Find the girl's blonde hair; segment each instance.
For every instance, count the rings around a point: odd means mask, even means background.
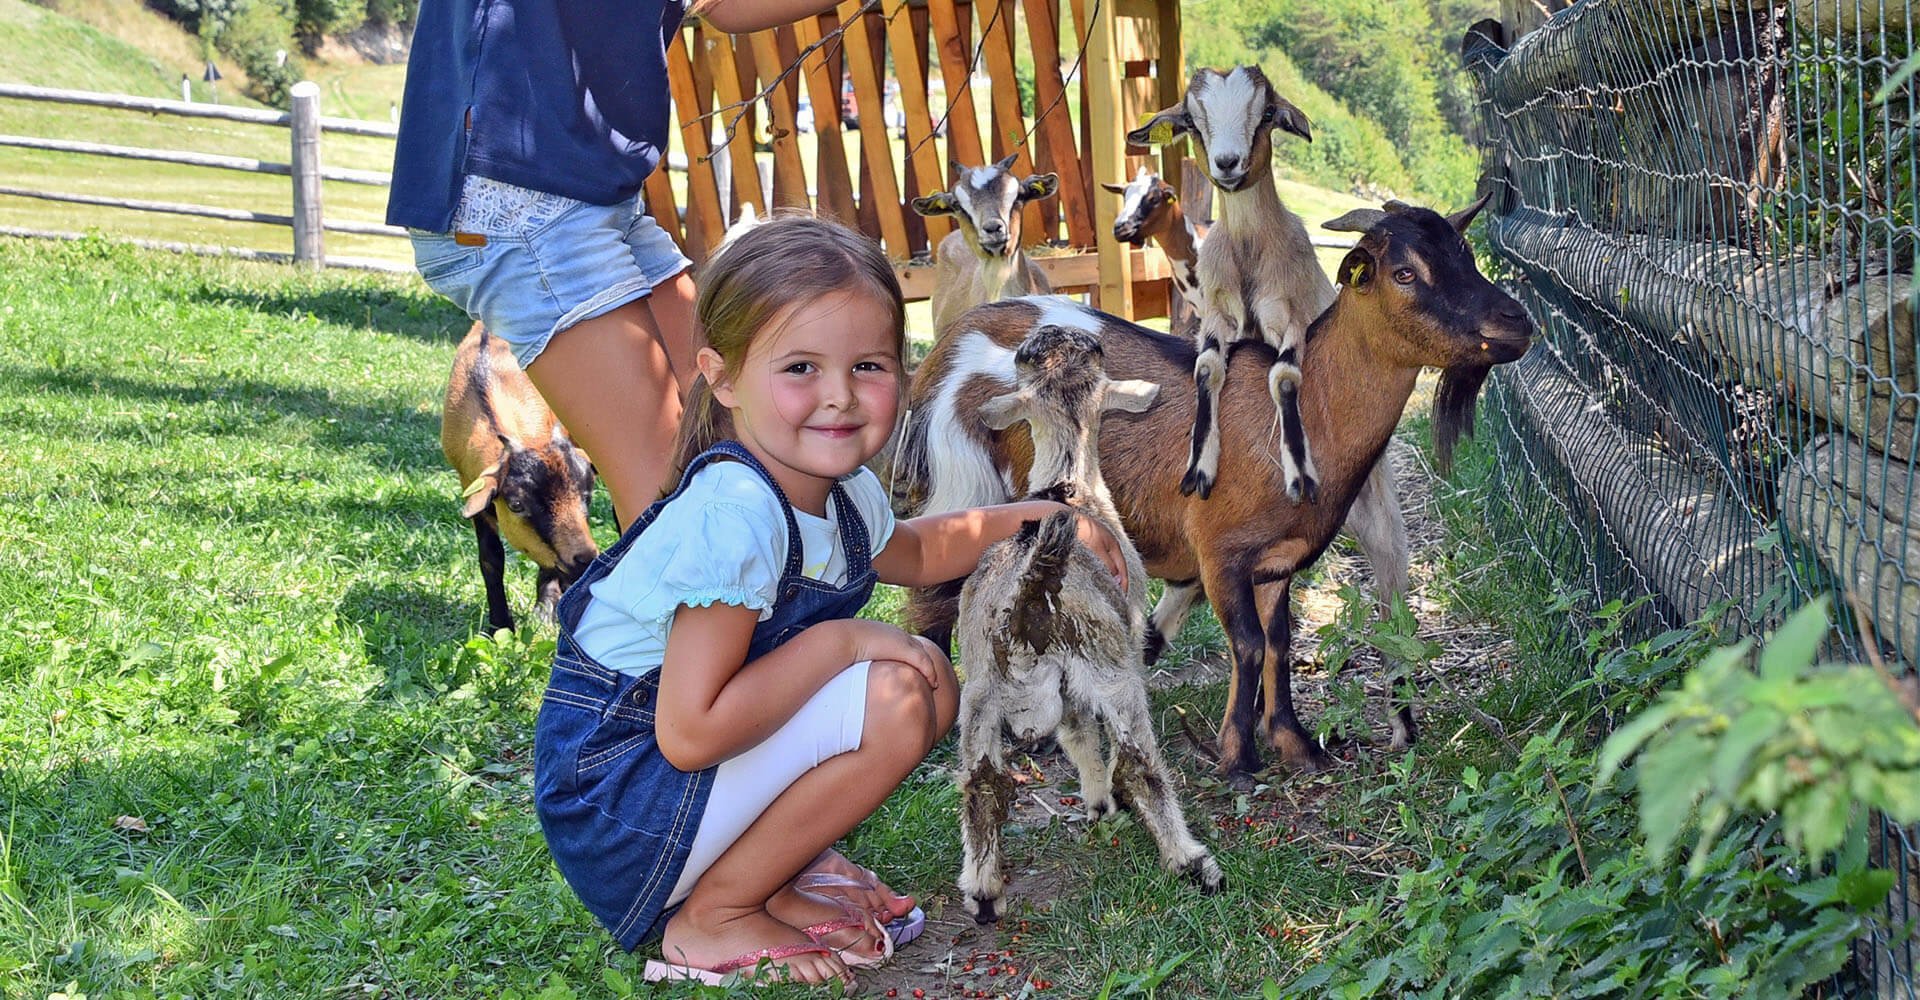
[[[782,311],[795,304],[846,291],[868,294],[890,309],[896,355],[904,361],[905,325],[903,296],[891,264],[872,240],[838,223],[812,215],[794,213],[777,215],[727,240],[698,273],[695,315],[707,345],[720,354],[729,373],[739,373],[752,342]],[[730,411],[717,401],[704,376],[697,376],[691,387],[677,440],[673,467],[663,492],[674,490],[690,461],[717,442],[734,436]]]

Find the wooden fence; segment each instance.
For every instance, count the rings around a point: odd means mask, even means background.
[[[693,259],[700,260],[741,205],[809,208],[853,224],[878,240],[896,262],[909,300],[931,296],[932,269],[924,267],[951,223],[912,214],[910,199],[948,186],[950,163],[970,168],[1013,155],[1015,172],[1055,172],[1061,179],[1058,197],[1027,207],[1022,231],[1034,258],[1060,292],[1092,291],[1099,307],[1128,317],[1166,314],[1170,271],[1158,249],[1131,250],[1111,237],[1118,200],[1099,191],[1098,182],[1130,180],[1135,165],[1150,162],[1167,177],[1180,177],[1178,152],[1127,158],[1123,136],[1130,122],[1177,99],[1185,85],[1178,0],[946,0],[846,0],[836,10],[780,28],[735,36],[690,19],[668,52],[674,119],[689,166],[684,193],[662,172],[649,179],[646,199]],[[1032,58],[1031,97],[1016,82],[1020,33]],[[764,133],[773,163],[765,178],[755,158],[755,137]],[[802,108],[812,111],[812,157],[805,154]]]
[[[162,162],[217,169],[292,177],[292,195],[290,215],[189,203],[124,198],[0,185],[0,195],[287,227],[293,229],[293,249],[291,254],[180,244],[149,244],[161,247],[291,262],[308,268],[326,265],[385,270],[409,270],[404,266],[376,260],[326,255],[324,248],[325,231],[404,237],[404,229],[376,223],[324,219],[321,201],[321,181],[383,186],[391,182],[386,173],[321,167],[320,142],[323,131],[392,139],[396,129],[391,125],[319,115],[319,86],[307,80],[293,86],[292,110],[279,112],[113,94],[0,84],[0,97],[194,118],[207,118],[287,128],[290,136],[288,163],[196,152],[118,146],[53,138],[0,135],[0,146]],[[56,231],[15,229],[10,234],[67,238],[82,235]]]

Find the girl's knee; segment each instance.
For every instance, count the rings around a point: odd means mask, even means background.
[[[957,711],[957,682],[953,680],[950,666],[946,668],[939,689],[931,688],[918,670],[896,662],[883,661],[872,664],[869,671],[865,734],[868,740],[901,741],[919,745],[923,753],[951,724],[952,713]],[[943,698],[952,701],[956,708],[950,711],[943,703]]]

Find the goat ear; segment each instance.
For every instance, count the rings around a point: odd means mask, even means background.
[[[1367,208],[1355,208],[1335,219],[1321,223],[1322,228],[1330,230],[1363,233],[1367,232],[1377,223],[1386,217],[1387,213],[1379,209]]]
[[[1490,200],[1493,191],[1489,191],[1467,207],[1446,217],[1447,221],[1455,228],[1457,232],[1464,233],[1477,215]]]
[[[1108,381],[1102,400],[1102,410],[1119,410],[1136,413],[1145,412],[1156,400],[1160,386],[1154,382],[1143,380]]]
[[[1042,199],[1054,195],[1058,188],[1058,176],[1055,172],[1028,176],[1021,184],[1018,200],[1023,203]]]
[[[1373,254],[1362,246],[1356,246],[1343,260],[1336,275],[1339,284],[1363,291],[1370,287],[1377,267]]]
[[[1140,147],[1150,147],[1170,144],[1193,131],[1190,117],[1186,113],[1184,101],[1156,113],[1137,128],[1127,133],[1126,138],[1128,145]]]
[[[981,404],[979,412],[986,425],[993,430],[1004,430],[1025,417],[1030,394],[1025,389],[994,397]]]
[[[949,215],[956,211],[957,203],[949,192],[939,192],[928,196],[912,199],[912,208],[919,215],[926,217]]]
[[[1301,110],[1285,99],[1274,95],[1272,104],[1274,125],[1311,143],[1311,122]]]
[[[498,478],[505,459],[481,471],[477,477],[463,488],[461,516],[470,519],[481,513],[497,497],[498,487]]]
[[[1127,186],[1108,182],[1101,182],[1100,187],[1110,192],[1117,194],[1123,194],[1127,191]]]

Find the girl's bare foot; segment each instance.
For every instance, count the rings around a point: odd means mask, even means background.
[[[913,897],[896,894],[871,871],[854,863],[836,850],[828,849],[815,858],[800,875],[790,882],[788,888],[844,899],[853,905],[866,908],[884,923],[908,915],[916,905]]]
[[[796,890],[788,886],[781,889],[768,901],[767,912],[816,941],[831,948],[850,965],[874,964],[890,957],[886,933],[879,920],[850,902],[822,894]]]
[[[810,945],[814,943],[789,924],[771,915],[766,908],[694,910],[685,906],[667,923],[661,948],[665,961],[698,969],[711,969],[724,963],[768,949]],[[851,985],[853,979],[845,963],[831,951],[809,952],[769,960],[769,964],[794,981],[817,983],[838,980]],[[741,973],[751,977],[753,966],[748,965]]]

